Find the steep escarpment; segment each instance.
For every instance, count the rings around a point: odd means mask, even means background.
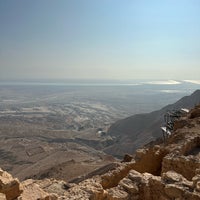
[[[82,191],[82,199],[103,199],[107,200],[122,199],[154,200],[161,199],[169,200],[174,199],[200,199],[200,106],[196,106],[188,115],[175,122],[176,131],[174,130],[173,134],[162,143],[143,148],[137,150],[133,161],[125,163],[121,163],[119,167],[98,177],[81,182],[80,184],[70,188],[66,194],[66,199],[70,199],[71,196],[74,195],[74,199],[78,199],[80,194],[79,191]],[[186,123],[180,123],[184,121]]]
[[[12,178],[8,173],[1,170],[0,177],[0,194],[1,199],[14,200],[12,199],[25,200],[29,199],[32,200],[45,200],[49,199],[75,200],[79,199],[84,200],[158,200],[187,199],[200,200],[200,105],[193,109],[185,116],[176,121],[174,125],[174,130],[172,133],[164,142],[158,141],[137,150],[131,162],[131,156],[126,156],[123,161],[112,165],[111,167],[102,168],[100,173],[93,173],[92,176],[87,176],[79,181],[75,181],[70,183],[53,179],[35,180],[29,179],[20,183],[17,179]]]
[[[161,136],[160,127],[163,122],[163,117],[165,113],[169,110],[185,108],[191,109],[192,108],[200,103],[200,90],[198,90],[189,96],[185,96],[175,103],[170,105],[166,106],[160,110],[149,113],[144,114],[140,114],[128,117],[128,118],[120,120],[113,124],[108,131],[108,134],[116,138],[116,143],[104,149],[105,152],[117,156],[122,156],[126,153],[133,153],[137,149],[141,147],[147,143]]]

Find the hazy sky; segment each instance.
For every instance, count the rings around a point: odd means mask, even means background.
[[[110,79],[200,79],[200,0],[79,0],[0,0],[0,79],[16,79],[79,78],[83,79],[87,78]]]

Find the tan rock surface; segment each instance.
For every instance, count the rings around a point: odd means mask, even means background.
[[[1,193],[0,194],[0,200],[6,200],[6,198],[5,194]]]
[[[22,183],[23,192],[20,196],[19,198],[18,196],[18,200],[56,200],[57,198],[57,196],[52,194],[49,194],[44,191],[40,188],[38,184],[34,183],[34,180],[30,179],[27,180],[23,182]]]
[[[198,169],[200,168],[200,120],[198,114],[198,112],[193,111],[193,117],[191,120],[191,112],[181,120],[176,122],[175,132],[163,143],[151,147],[140,149],[137,152],[134,160],[128,163],[121,163],[120,167],[118,167],[101,176],[100,183],[103,187],[104,191],[102,198],[107,200],[120,199],[158,200],[185,199],[200,199],[200,174]]]
[[[7,199],[8,200],[12,200],[18,197],[22,192],[21,187],[20,189],[20,184],[18,180],[19,179],[14,178],[8,173],[4,171],[1,168],[0,171],[0,193],[6,194],[5,195]]]
[[[11,200],[10,191],[13,190],[13,195],[19,195],[18,200],[52,200],[56,199],[61,200],[170,200],[174,199],[179,200],[200,200],[200,120],[199,111],[194,111],[200,107],[196,107],[186,116],[184,116],[184,121],[178,122],[174,132],[165,142],[144,148],[137,151],[134,159],[130,162],[126,162],[120,163],[105,173],[85,180],[77,184],[68,184],[63,181],[59,181],[54,179],[34,180],[27,180],[21,183],[23,190],[23,192],[20,196],[19,182],[6,172],[0,171],[1,175],[1,191]]]

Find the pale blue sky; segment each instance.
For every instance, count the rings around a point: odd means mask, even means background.
[[[194,0],[97,0],[0,0],[0,79],[63,79],[67,78],[86,79],[177,79],[200,79],[200,0]]]

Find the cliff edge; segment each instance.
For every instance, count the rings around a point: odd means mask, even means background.
[[[167,111],[172,110],[178,110],[184,108],[191,109],[196,105],[200,104],[200,90],[197,90],[188,96],[186,96],[174,103],[166,106],[159,110],[148,113],[134,115],[124,119],[122,119],[112,124],[108,131],[109,135],[116,138],[116,142],[109,146],[104,149],[104,152],[119,157],[123,156],[125,153],[132,153],[139,148],[140,148],[148,142],[155,140],[160,137],[160,127],[163,122],[163,116]]]
[[[122,162],[116,164],[114,168],[100,175],[96,174],[91,178],[86,179],[78,183],[68,183],[61,181],[51,179],[37,180],[27,180],[20,183],[17,179],[13,179],[8,173],[1,170],[0,173],[0,199],[6,199],[11,200],[15,199],[20,200],[46,200],[50,199],[69,200],[151,200],[160,200],[185,199],[200,200],[200,105],[194,108],[186,115],[175,121],[173,133],[164,141],[154,142],[142,148],[137,150],[131,161],[131,156],[126,156],[126,159]]]

